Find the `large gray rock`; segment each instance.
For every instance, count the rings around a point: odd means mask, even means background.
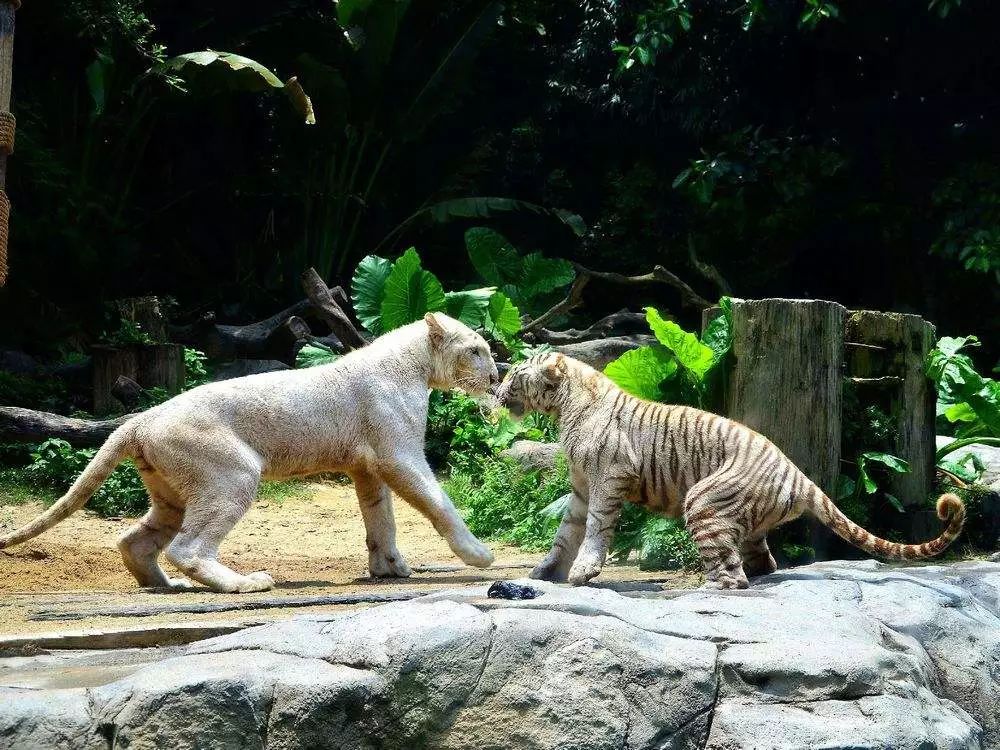
[[[616,359],[626,352],[644,346],[656,343],[655,337],[651,335],[638,334],[638,335],[615,336],[555,346],[554,350],[584,362],[598,370],[603,370],[608,363]]]
[[[985,469],[978,482],[986,487],[996,494],[1000,494],[1000,447],[977,444],[972,444],[948,453],[945,458],[952,460],[958,460],[969,453],[976,455],[982,463]],[[936,436],[936,446],[939,450],[955,440],[955,438],[944,436]]]
[[[484,587],[469,587],[344,615],[309,615],[180,647],[180,654],[142,667],[120,679],[87,688],[47,689],[8,688],[0,692],[0,747],[232,748],[633,748],[869,748],[974,750],[1000,747],[1000,565],[980,563],[902,568],[866,562],[816,564],[759,579],[748,592],[618,592],[599,587],[570,588],[531,581],[543,594],[532,601],[486,600]]]
[[[555,467],[557,457],[562,451],[561,445],[557,443],[546,443],[530,440],[517,440],[510,447],[502,452],[501,456],[514,459],[524,468],[530,471],[551,469]]]

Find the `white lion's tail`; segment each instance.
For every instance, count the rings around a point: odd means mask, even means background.
[[[0,549],[26,541],[42,533],[82,508],[122,460],[133,455],[134,447],[134,425],[130,422],[116,429],[105,442],[65,495],[43,513],[21,528],[5,536],[0,538]]]

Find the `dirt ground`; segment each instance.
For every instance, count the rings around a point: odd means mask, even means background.
[[[416,572],[410,579],[375,580],[368,578],[364,528],[351,485],[313,484],[309,495],[280,501],[259,500],[225,540],[220,559],[238,571],[267,570],[278,582],[275,591],[252,594],[217,594],[204,590],[180,593],[143,591],[125,569],[114,545],[116,535],[134,521],[105,519],[84,511],[74,515],[41,536],[21,546],[0,551],[0,636],[156,627],[168,624],[258,623],[307,612],[340,611],[348,607],[332,605],[201,614],[165,614],[143,617],[81,616],[87,609],[228,601],[237,596],[241,601],[288,596],[300,597],[370,591],[388,592],[429,590],[479,582],[524,577],[541,555],[493,543],[497,567],[485,570],[464,567],[425,519],[403,502],[395,500],[399,548]],[[682,574],[640,572],[633,564],[608,566],[599,580],[656,580],[672,587],[697,586],[698,578]],[[16,506],[0,506],[0,533],[21,525],[43,510],[39,503]],[[75,619],[37,619],[42,610],[56,610]]]

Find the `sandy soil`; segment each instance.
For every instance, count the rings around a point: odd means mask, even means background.
[[[104,607],[223,601],[232,596],[251,599],[281,596],[310,596],[362,591],[413,591],[525,576],[540,555],[493,543],[498,566],[484,571],[462,566],[426,519],[400,500],[395,502],[400,550],[414,568],[450,566],[451,570],[417,571],[412,578],[379,581],[368,578],[364,530],[351,485],[315,484],[309,496],[277,501],[258,501],[224,542],[220,558],[238,571],[268,570],[278,583],[275,591],[257,594],[227,595],[201,590],[176,594],[141,590],[124,568],[114,544],[117,534],[134,521],[103,519],[84,510],[25,545],[0,551],[0,636],[72,630],[146,628],[169,623],[261,622],[313,611],[340,611],[344,606],[304,607],[207,614],[159,615],[152,617],[92,617],[55,621],[30,619],[42,609],[81,610]],[[680,574],[642,573],[633,565],[608,566],[601,580],[656,580],[678,587],[697,585],[698,578]],[[19,526],[43,510],[39,503],[19,506],[0,506],[0,532]]]

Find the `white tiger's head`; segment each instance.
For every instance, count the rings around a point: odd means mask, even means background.
[[[561,401],[562,384],[568,371],[567,357],[558,353],[545,353],[535,355],[511,368],[497,390],[496,395],[499,405],[505,407],[515,417],[523,416],[526,412],[537,411],[553,416],[557,410]]]
[[[499,373],[486,340],[463,323],[441,313],[426,313],[424,320],[428,327],[429,340],[431,345],[433,373],[430,386],[443,390],[458,388],[474,396],[486,394],[499,380]]]

